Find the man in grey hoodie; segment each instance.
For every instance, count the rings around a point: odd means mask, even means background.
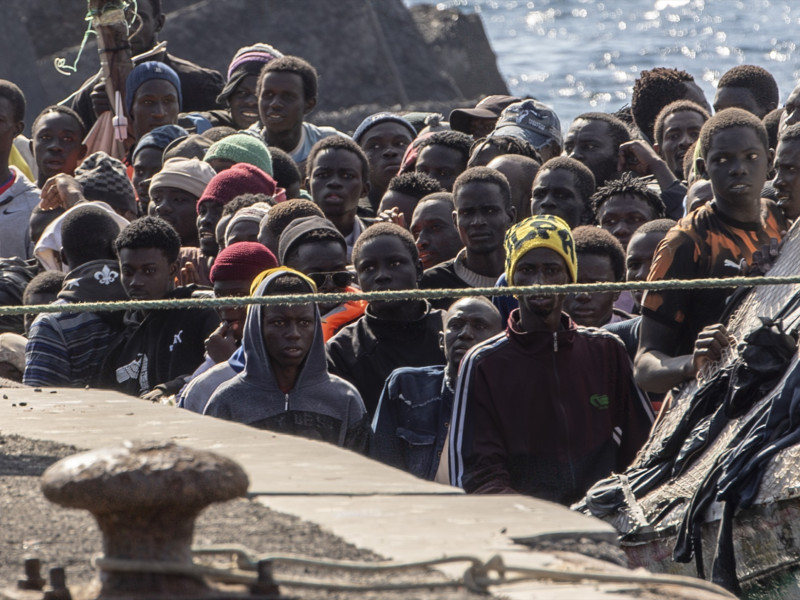
[[[245,360],[244,370],[216,390],[205,407],[204,414],[243,423],[260,428],[329,442],[361,452],[365,450],[369,424],[363,401],[354,386],[340,378],[328,373],[319,312],[313,303],[289,306],[251,305],[248,310],[242,342]],[[312,281],[297,271],[285,268],[269,270],[256,290],[256,296],[282,294],[315,293],[317,288]]]

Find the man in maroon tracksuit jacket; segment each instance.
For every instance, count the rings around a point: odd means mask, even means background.
[[[633,383],[631,362],[620,339],[601,329],[578,327],[561,309],[564,296],[532,295],[520,297],[519,308],[511,313],[506,331],[474,347],[462,362],[457,384],[450,440],[451,483],[471,493],[521,493],[565,504],[577,501],[594,482],[627,467],[648,436],[653,417],[648,401]],[[556,216],[534,216],[513,227],[506,236],[506,275],[511,285],[558,284],[576,282],[577,265],[574,244],[568,225]]]

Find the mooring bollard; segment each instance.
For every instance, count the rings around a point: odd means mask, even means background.
[[[69,508],[79,508],[89,510],[98,522],[103,538],[103,550],[106,558],[133,561],[155,561],[176,565],[191,566],[192,560],[191,547],[195,518],[210,503],[228,500],[246,494],[248,478],[238,463],[211,452],[195,450],[169,443],[126,442],[120,447],[102,449],[70,456],[49,467],[42,476],[41,486],[46,497],[53,502]],[[143,568],[142,572],[102,571],[100,578],[102,586],[98,599],[140,594],[144,597],[161,595],[203,596],[209,591],[204,581],[191,575],[168,573],[152,573]]]

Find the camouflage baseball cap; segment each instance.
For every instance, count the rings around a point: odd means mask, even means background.
[[[498,120],[494,130],[489,136],[511,136],[523,139],[538,149],[553,140],[562,146],[562,137],[560,121],[552,108],[534,99],[529,99],[509,105],[505,108]]]

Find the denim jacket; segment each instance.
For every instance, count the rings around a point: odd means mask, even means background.
[[[447,385],[445,378],[445,366],[430,366],[426,367],[405,367],[394,370],[386,380],[372,424],[372,437],[370,445],[371,457],[428,480],[434,479],[445,443],[452,412],[454,393]]]

